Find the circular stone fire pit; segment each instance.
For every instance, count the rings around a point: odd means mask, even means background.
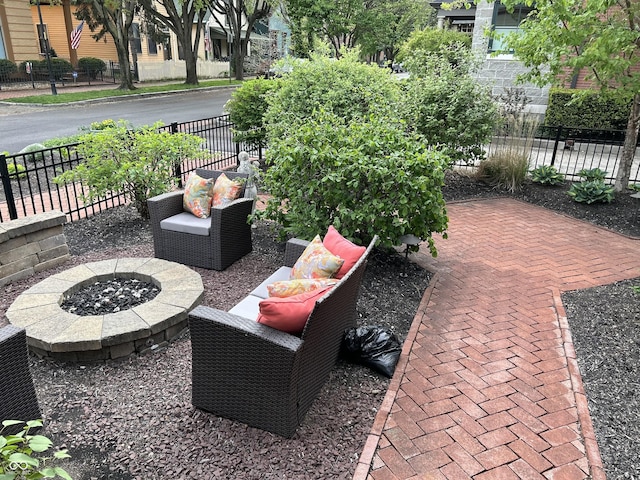
[[[123,258],[84,264],[56,274],[38,283],[21,294],[7,310],[6,317],[12,325],[25,328],[30,349],[36,354],[66,361],[95,361],[118,358],[160,346],[181,333],[187,326],[187,313],[201,302],[204,290],[200,274],[183,265],[155,258]],[[60,306],[64,298],[96,282],[109,280],[114,278],[135,279],[153,284],[160,288],[160,293],[152,300],[130,309],[104,315],[80,316],[64,311]]]

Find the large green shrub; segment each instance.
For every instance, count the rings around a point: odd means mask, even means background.
[[[497,106],[490,93],[488,87],[482,85],[463,69],[451,66],[446,60],[431,57],[419,74],[413,74],[404,82],[405,90],[399,109],[408,126],[423,136],[429,145],[447,155],[452,163],[459,161],[471,163],[484,157],[483,145],[487,143],[491,137],[498,121]]]
[[[268,105],[267,100],[267,95],[278,87],[278,80],[257,79],[246,81],[232,93],[230,100],[225,104],[225,110],[229,113],[231,121],[234,126],[234,141],[243,142],[256,146],[265,146],[266,142],[266,130],[264,124],[264,116],[267,110]]]
[[[6,59],[0,59],[0,77],[7,77],[8,76],[16,72],[17,72],[18,69],[16,64],[10,60]]]
[[[397,57],[397,60],[403,63],[404,67],[410,71],[414,71],[414,66],[423,64],[425,58],[432,55],[436,55],[447,59],[450,64],[456,65],[462,61],[471,47],[471,38],[468,34],[454,30],[432,27],[422,30],[414,31],[401,47]]]
[[[613,91],[604,92],[591,90],[561,89],[556,88],[550,90],[549,103],[545,115],[544,123],[548,126],[559,126],[581,128],[613,130],[626,130],[629,112],[631,107],[631,98]]]
[[[89,190],[85,198],[92,201],[114,192],[123,193],[132,203],[144,219],[149,217],[147,198],[169,191],[172,186],[175,165],[183,159],[193,159],[202,157],[205,153],[200,147],[203,139],[194,135],[180,133],[158,132],[159,123],[130,130],[125,122],[118,122],[117,126],[81,136],[77,151],[84,160],[76,167],[56,177],[53,181],[60,183],[81,181]]]
[[[96,78],[98,74],[106,70],[106,63],[102,60],[97,58],[91,57],[83,57],[78,60],[78,69],[83,72],[87,74],[92,78]]]
[[[366,244],[375,234],[379,235],[383,246],[399,245],[399,237],[405,234],[413,234],[427,241],[434,257],[436,250],[432,236],[434,232],[445,232],[448,220],[441,190],[444,180],[444,167],[446,162],[442,155],[426,147],[417,137],[408,135],[402,124],[380,116],[346,119],[335,113],[317,110],[282,137],[272,138],[267,153],[268,170],[263,178],[263,185],[272,195],[262,216],[276,221],[290,234],[309,239],[325,231],[331,223],[346,236],[361,244]]]
[[[291,72],[280,79],[280,86],[268,98],[269,106],[265,115],[268,137],[277,139],[285,135],[288,130],[296,130],[298,123],[304,123],[315,110],[322,109],[348,121],[373,115],[381,115],[390,118],[397,116],[395,105],[399,98],[399,83],[390,75],[389,70],[361,63],[358,58],[358,51],[343,52],[342,57],[338,60],[314,54],[311,60],[296,64]]]

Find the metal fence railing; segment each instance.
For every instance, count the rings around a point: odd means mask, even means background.
[[[54,177],[77,166],[83,159],[79,154],[75,143],[26,153],[19,153],[7,156],[0,153],[0,178],[2,185],[0,192],[0,222],[58,209],[66,214],[69,221],[74,221],[126,203],[124,195],[116,193],[94,202],[85,202],[82,195],[87,193],[86,187],[79,183],[59,185],[53,181]],[[161,130],[190,133],[202,137],[206,148],[210,154],[207,158],[197,160],[185,159],[176,169],[176,174],[183,182],[189,174],[197,168],[228,169],[237,166],[237,154],[242,150],[248,151],[253,157],[262,159],[262,149],[253,149],[247,145],[234,143],[229,118],[225,115],[191,122],[175,123],[161,128]]]
[[[529,151],[529,168],[534,169],[543,165],[552,165],[569,180],[580,180],[579,172],[583,169],[599,168],[607,173],[604,179],[611,183],[615,180],[618,166],[621,157],[625,135],[624,131],[603,130],[540,126],[532,142]],[[494,136],[491,143],[486,147],[487,155],[505,146],[511,145],[515,142],[527,143],[517,135],[501,135]],[[636,155],[631,171],[630,183],[640,182],[640,159]],[[468,169],[473,169],[476,165],[458,164],[457,168]]]
[[[81,183],[58,185],[52,181],[56,175],[73,168],[83,160],[76,149],[77,143],[25,153],[20,153],[6,156],[0,153],[0,179],[2,186],[0,193],[0,222],[54,210],[60,210],[66,214],[70,222],[125,203],[126,199],[120,194],[114,194],[95,202],[83,202],[83,195],[87,189]],[[624,132],[569,129],[562,127],[541,127],[531,145],[529,155],[531,169],[544,165],[553,165],[570,180],[579,180],[578,172],[583,169],[599,168],[607,172],[606,179],[612,182],[615,178],[624,140]],[[237,154],[244,149],[254,158],[262,159],[262,149],[233,141],[232,125],[228,115],[172,124],[160,128],[164,131],[190,133],[201,137],[210,156],[200,160],[184,159],[176,169],[176,175],[182,183],[191,172],[198,168],[227,169],[237,167]],[[494,137],[487,149],[489,154],[506,143],[520,140],[513,135]],[[640,160],[636,158],[632,167],[630,183],[640,182]],[[475,165],[459,164],[458,168],[473,169]]]

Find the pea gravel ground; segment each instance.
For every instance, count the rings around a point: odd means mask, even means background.
[[[75,480],[110,479],[301,479],[350,478],[388,384],[389,380],[365,368],[340,361],[294,437],[288,440],[192,408],[190,401],[190,344],[188,332],[161,351],[102,364],[64,364],[32,358],[32,370],[46,425],[44,433],[69,450],[73,458],[66,466]],[[608,479],[640,479],[637,440],[640,436],[640,296],[630,287],[640,284],[640,279],[563,295]],[[401,255],[375,251],[368,266],[358,306],[359,324],[378,324],[394,330],[403,341],[431,275],[412,264],[405,264]],[[149,225],[130,208],[119,208],[64,227],[73,257],[60,271],[85,262],[125,256],[153,256]],[[254,251],[222,273],[198,269],[206,289],[204,304],[227,310],[280,264],[284,246],[276,241],[269,224],[260,223],[254,231]],[[514,197],[635,237],[640,237],[640,200],[621,194],[612,204],[585,206],[571,201],[566,195],[567,186],[545,187],[527,183]],[[447,201],[505,195],[465,175],[451,174],[443,191]],[[3,312],[22,291],[55,272],[49,271],[0,289],[0,307]]]

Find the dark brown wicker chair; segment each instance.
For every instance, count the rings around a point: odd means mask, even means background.
[[[196,407],[224,417],[238,420],[247,424],[286,437],[292,436],[324,384],[338,357],[344,330],[355,325],[357,300],[367,258],[377,239],[375,238],[360,259],[345,277],[316,303],[300,338],[271,328],[255,321],[223,311],[201,306],[195,308],[189,315],[192,350],[192,402]],[[289,241],[284,265],[292,266],[307,243]]]
[[[177,191],[164,194],[148,199],[148,203],[154,244],[155,257],[187,265],[218,270],[222,270],[252,251],[251,225],[247,222],[252,210],[253,199],[242,198],[244,191],[244,184],[239,198],[223,208],[211,208],[209,235],[199,235],[177,231],[161,229],[161,221],[183,212],[183,191]],[[216,178],[224,172],[199,169],[195,172],[203,178]],[[225,175],[230,178],[248,178],[245,174],[224,171]]]
[[[16,327],[11,324],[0,328],[0,420],[20,420],[24,421],[40,419],[41,413],[28,363],[28,350],[25,329]],[[22,429],[22,425],[6,428],[5,432],[15,433]]]

